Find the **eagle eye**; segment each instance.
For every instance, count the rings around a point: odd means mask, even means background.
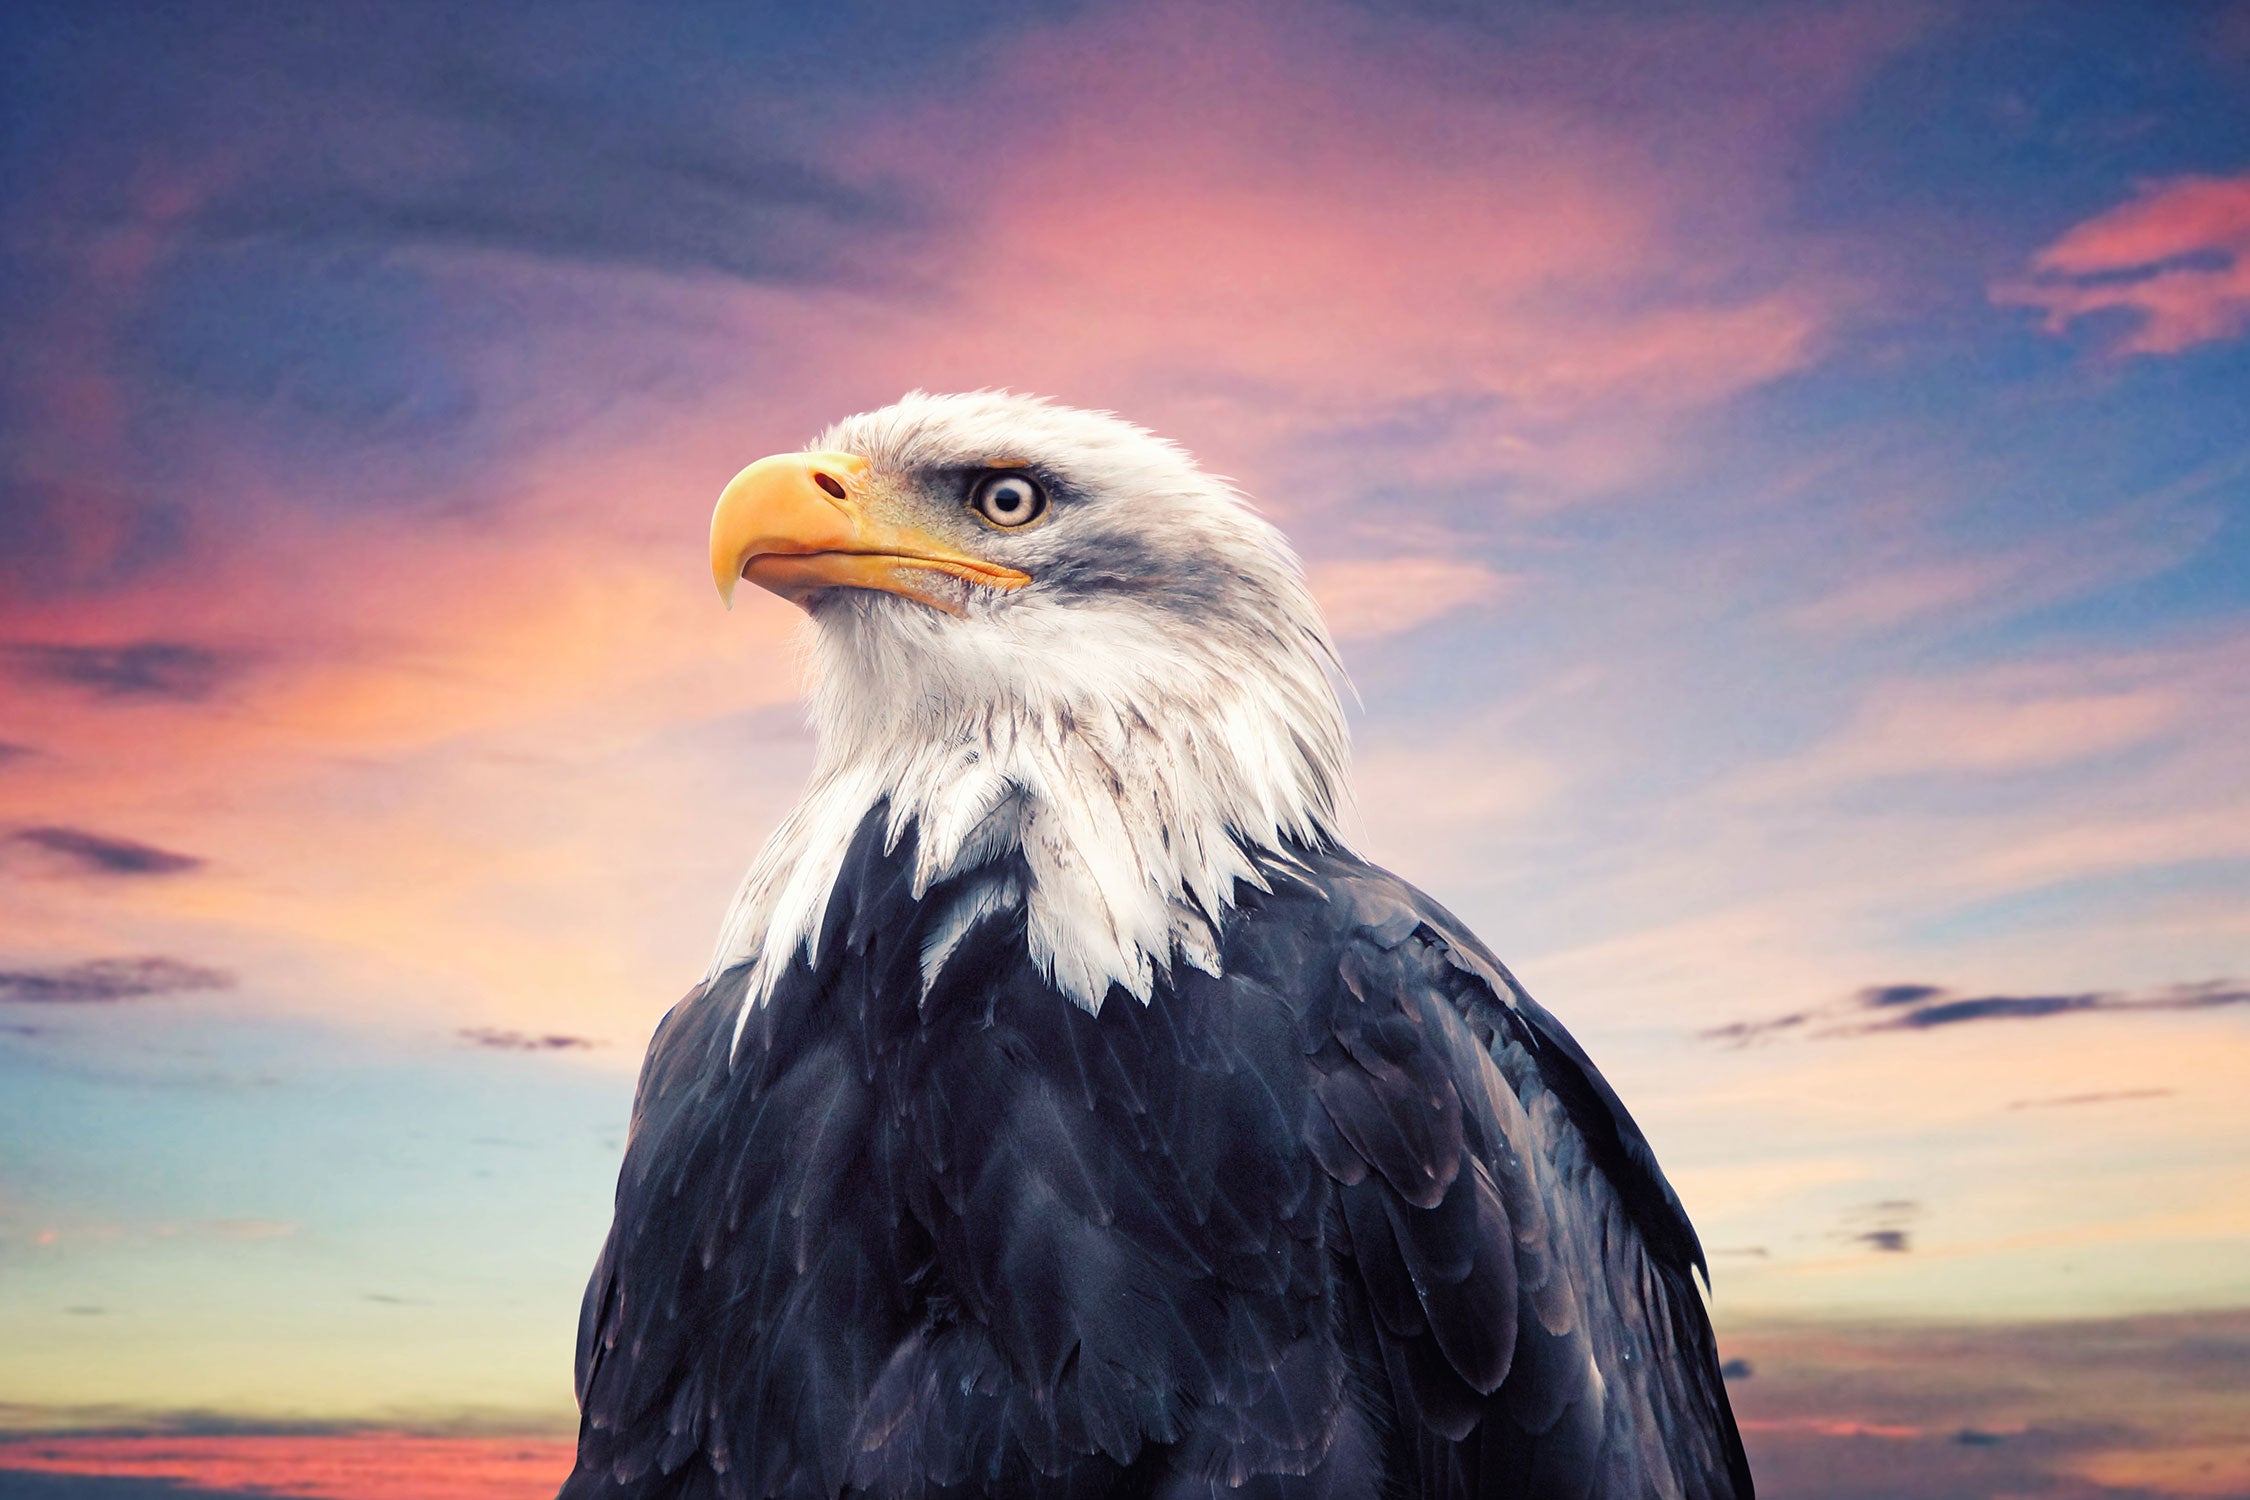
[[[1040,518],[1047,508],[1047,497],[1036,481],[1023,473],[1003,472],[988,475],[978,481],[970,496],[969,504],[981,517],[994,526],[1007,529],[1021,528]]]

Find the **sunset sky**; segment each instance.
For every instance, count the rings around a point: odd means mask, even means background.
[[[439,1451],[462,1500],[541,1493],[560,1479],[577,1300],[604,1230],[636,1066],[655,1020],[702,972],[727,896],[809,767],[791,608],[762,595],[721,610],[704,559],[710,504],[740,466],[909,389],[1011,388],[1120,412],[1179,440],[1256,497],[1304,553],[1355,683],[1360,846],[1455,909],[1579,1035],[1646,1127],[1703,1234],[1753,1454],[1775,1495],[2250,1496],[2250,586],[2250,5],[2005,3],[430,5],[363,5],[13,4],[0,27],[0,1432],[0,1496],[125,1500],[184,1483],[340,1500],[454,1495],[345,1461],[387,1431],[393,1470]]]

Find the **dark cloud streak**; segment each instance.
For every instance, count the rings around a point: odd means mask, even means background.
[[[17,672],[25,677],[77,688],[104,699],[203,700],[238,670],[240,662],[211,648],[181,641],[150,640],[116,645],[96,645],[19,642],[0,647]]]
[[[1871,1008],[1885,1008],[1903,1005],[1914,1005],[1937,997],[1945,993],[1941,987],[1918,983],[1907,983],[1868,987],[1859,992],[1858,999],[1863,1006]]]
[[[418,181],[381,189],[337,187],[273,188],[214,204],[195,224],[200,237],[216,245],[259,240],[360,245],[380,249],[416,245],[521,254],[545,259],[676,272],[711,272],[743,280],[803,282],[835,279],[852,259],[848,239],[855,232],[888,226],[900,217],[875,196],[825,178],[805,163],[751,156],[697,159],[687,151],[653,143],[636,152],[616,146],[584,156],[585,177],[570,179],[559,161],[540,161],[533,149],[495,152],[500,162],[449,179]]]
[[[586,100],[459,58],[450,65],[400,80],[399,105],[473,127],[478,157],[469,171],[449,179],[415,178],[378,189],[276,196],[263,206],[242,202],[217,206],[202,228],[214,236],[261,232],[302,239],[330,237],[453,244],[593,263],[718,273],[747,280],[829,280],[841,273],[847,236],[903,227],[913,219],[898,196],[863,187],[746,136],[687,116],[623,118],[589,109]]]
[[[717,43],[741,21],[720,5],[675,8],[662,28],[640,24],[626,7],[581,15],[577,41],[505,14],[465,15],[407,7],[341,4],[307,16],[218,10],[141,28],[93,19],[103,72],[56,83],[32,107],[78,124],[77,144],[110,169],[58,173],[44,202],[48,221],[95,233],[146,218],[125,188],[148,153],[199,164],[163,227],[171,248],[225,252],[251,243],[305,246],[319,256],[420,246],[517,254],[558,262],[717,274],[754,282],[836,282],[882,258],[861,253],[873,240],[921,221],[905,186],[856,180],[822,163],[808,121],[845,119],[833,58],[808,67],[780,64],[771,25],[758,26],[763,56],[698,52],[697,32]]]
[[[2147,995],[2133,996],[2107,992],[2021,996],[1999,995],[1951,999],[1949,991],[1933,988],[1931,996],[1894,1017],[1860,1026],[1842,1028],[1846,1035],[1895,1030],[1922,1030],[1986,1020],[2026,1020],[2096,1012],[2171,1012],[2203,1010],[2250,1004],[2250,989],[2225,981],[2175,985]]]
[[[1816,1018],[1812,1012],[1795,1012],[1771,1019],[1735,1022],[1697,1032],[1698,1039],[1721,1042],[1733,1046],[1744,1046],[1780,1033],[1804,1027]]]
[[[594,1039],[564,1034],[535,1034],[492,1028],[462,1028],[456,1032],[457,1038],[466,1045],[493,1050],[530,1052],[545,1052],[589,1049],[602,1045]]]
[[[0,1002],[39,1004],[101,1004],[173,994],[230,988],[236,982],[232,973],[163,956],[92,960],[65,966],[0,970]]]
[[[13,841],[62,858],[82,872],[122,878],[154,877],[187,873],[205,867],[207,860],[136,841],[64,826],[43,826],[21,829],[10,836]]]
[[[1913,1199],[1885,1199],[1866,1205],[1847,1215],[1846,1227],[1839,1232],[1840,1239],[1879,1254],[1908,1254],[1914,1249],[1911,1226],[1922,1214],[1922,1203]]]
[[[1828,1038],[1906,1031],[1925,1031],[1970,1023],[2007,1020],[2021,1021],[2087,1014],[2190,1012],[2250,1005],[2250,987],[2229,979],[2173,985],[2138,995],[2104,991],[2055,994],[1960,996],[1945,987],[1920,983],[1874,986],[1862,989],[1844,1004],[1762,1019],[1733,1022],[1697,1032],[1698,1039],[1741,1048],[1786,1033]]]

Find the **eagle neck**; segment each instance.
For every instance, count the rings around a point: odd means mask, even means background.
[[[1165,682],[1139,681],[1130,693],[1057,690],[1051,682],[971,701],[935,694],[907,701],[828,675],[813,702],[822,751],[804,795],[777,828],[736,894],[711,969],[753,961],[744,1013],[767,1000],[790,963],[814,960],[823,917],[852,835],[878,805],[887,808],[886,845],[895,850],[912,834],[912,897],[947,903],[924,917],[923,984],[932,984],[955,943],[980,920],[1020,910],[1031,960],[1065,997],[1096,1011],[1116,988],[1144,1003],[1176,962],[1219,972],[1220,931],[1241,881],[1264,889],[1261,861],[1288,860],[1287,849],[1338,845],[1345,756],[1340,713],[1327,680],[1311,662],[1309,680],[1262,672],[1227,678],[1192,661],[1177,662]]]

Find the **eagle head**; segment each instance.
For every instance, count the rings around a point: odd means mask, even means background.
[[[1261,863],[1338,840],[1347,753],[1333,648],[1296,556],[1276,528],[1178,446],[1120,418],[1002,392],[916,394],[832,425],[805,451],[757,460],[727,484],[712,518],[711,566],[724,597],[744,578],[802,606],[812,619],[813,716],[822,749],[810,788],[749,872],[712,966],[752,961],[751,1005],[813,940],[845,843],[872,809],[885,806],[892,844],[914,832],[916,896],[943,887],[965,914],[933,932],[1020,909],[1032,954],[1061,992],[1092,1010],[1117,986],[1141,999],[1175,960],[1216,967],[1218,932],[1238,881],[1262,882]],[[944,962],[925,948],[926,980]]]

